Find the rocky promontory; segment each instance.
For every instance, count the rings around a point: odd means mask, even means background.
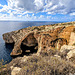
[[[10,67],[8,69],[7,67],[7,72],[12,75],[69,75],[70,73],[73,74],[75,73],[75,22],[68,22],[66,23],[61,23],[50,25],[36,26],[26,28],[15,31],[14,31],[7,33],[3,34],[3,38],[5,41],[5,43],[13,43],[14,45],[14,47],[10,55],[13,56],[23,55],[23,57],[19,57],[14,59],[8,64],[6,65]]]
[[[75,22],[71,22],[69,23],[61,23],[53,25],[47,25],[41,26],[35,27],[37,26],[33,27],[30,27],[15,31],[14,31],[7,33],[3,34],[3,39],[4,39],[6,43],[14,43],[14,47],[11,53],[12,56],[19,55],[23,53],[24,51],[28,50],[33,51],[30,49],[33,49],[34,53],[36,49],[38,53],[39,52],[42,50],[56,49],[60,50],[61,46],[66,45],[73,45],[75,42],[74,35],[75,35],[74,31],[75,33]],[[27,49],[22,48],[24,47]],[[74,40],[73,42],[71,41]]]

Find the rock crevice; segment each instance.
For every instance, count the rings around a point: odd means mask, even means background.
[[[37,52],[41,52],[39,51],[44,50],[55,49],[60,50],[61,46],[71,44],[68,42],[71,42],[71,38],[73,37],[72,35],[73,33],[71,32],[74,32],[75,26],[73,25],[71,25],[67,26],[65,22],[63,26],[63,23],[60,24],[60,22],[57,26],[57,24],[53,25],[40,26],[36,27],[36,26],[34,27],[30,27],[15,31],[3,34],[3,39],[4,39],[6,43],[14,43],[14,47],[11,53],[11,56],[14,56],[23,54],[27,53],[29,54]]]

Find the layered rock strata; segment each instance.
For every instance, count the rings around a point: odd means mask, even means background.
[[[60,50],[61,46],[71,44],[72,46],[71,39],[72,38],[74,34],[72,33],[75,33],[75,22],[71,22],[69,23],[62,23],[51,25],[37,26],[39,27],[33,26],[35,27],[30,27],[15,31],[14,31],[7,33],[3,34],[3,39],[4,39],[6,43],[14,43],[14,47],[11,53],[12,57],[14,55],[20,55],[25,52],[33,52],[31,53],[35,52],[39,53],[40,51],[45,50],[45,51],[51,49],[55,50],[54,49]],[[75,43],[73,40],[73,44]]]

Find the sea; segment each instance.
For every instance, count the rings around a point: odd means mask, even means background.
[[[62,22],[57,22],[43,21],[0,21],[0,61],[3,61],[5,65],[6,64],[8,63],[12,60],[12,56],[11,58],[10,54],[13,48],[12,49],[12,45],[8,44],[7,45],[3,39],[2,35],[5,33],[17,30],[24,28],[35,26],[48,25],[59,23],[60,23]]]

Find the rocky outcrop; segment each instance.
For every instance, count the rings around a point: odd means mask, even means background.
[[[4,39],[6,43],[14,43],[12,36],[14,33],[15,32],[9,32],[11,33],[6,33],[3,35],[3,39]]]
[[[73,50],[72,50],[67,53],[67,57],[65,58],[69,59],[74,57],[75,58],[75,49]],[[75,62],[74,61],[74,63],[75,63]],[[75,60],[75,59],[74,59],[74,60]]]
[[[21,69],[22,68],[16,67],[14,67],[11,73],[11,75],[15,75],[18,74]]]
[[[67,43],[69,43],[69,38],[70,40],[71,31],[72,33],[75,28],[75,26],[69,26],[65,28],[64,28],[60,34],[59,33],[59,38],[63,38],[67,40]]]
[[[71,32],[70,40],[69,41],[69,45],[74,45],[75,47],[75,32]]]
[[[67,56],[65,57],[68,59],[74,58],[75,61],[75,46],[63,45],[60,50],[61,53],[65,53],[63,54]],[[74,63],[75,63],[75,62],[74,61]]]
[[[66,50],[68,51],[73,50],[75,49],[75,46],[63,45],[60,50],[62,52]]]
[[[14,47],[11,53],[12,57],[14,55],[21,55],[22,53],[26,54],[23,52],[29,52],[29,53],[33,52],[31,53],[36,52],[41,52],[39,51],[44,50],[55,49],[60,50],[61,46],[66,45],[68,45],[70,41],[71,44],[71,41],[70,40],[74,39],[71,37],[75,35],[73,35],[75,27],[74,25],[70,25],[73,24],[75,24],[75,22],[73,22],[69,25],[65,25],[70,23],[64,23],[64,25],[62,25],[63,23],[60,24],[60,22],[57,26],[57,24],[53,25],[40,26],[36,27],[37,26],[33,27],[30,27],[23,29],[7,33],[3,34],[3,39],[4,39],[6,43],[14,43]]]
[[[71,22],[69,23],[62,23],[51,25],[41,26],[35,27],[37,26],[33,27],[30,27],[23,29],[7,33],[3,34],[3,39],[4,39],[6,43],[14,43],[14,47],[11,53],[11,55],[19,55],[24,54],[24,56],[22,57],[18,57],[14,59],[8,64],[3,68],[1,67],[0,69],[2,68],[1,72],[0,70],[0,74],[7,75],[7,74],[10,75],[61,75],[59,74],[64,75],[74,74],[75,72],[75,43],[74,45],[75,41],[75,22]],[[34,54],[31,54],[32,53]]]

